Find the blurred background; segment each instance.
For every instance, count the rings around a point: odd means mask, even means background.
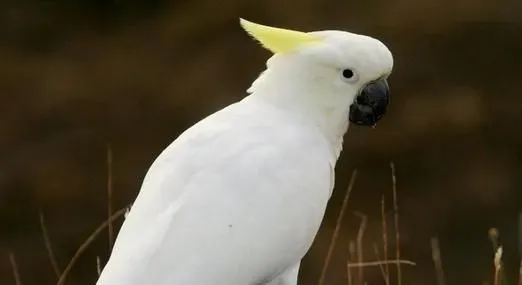
[[[15,284],[9,260],[10,252],[15,256],[23,284],[56,284],[56,277],[48,257],[39,221],[39,210],[43,213],[59,269],[63,270],[80,244],[107,218],[108,144],[112,151],[112,179],[114,211],[126,206],[135,198],[147,169],[158,154],[185,129],[203,117],[245,96],[248,86],[262,70],[269,55],[247,36],[237,23],[240,17],[264,24],[302,30],[341,29],[377,37],[388,45],[395,57],[394,74],[389,78],[392,100],[388,115],[375,129],[352,126],[346,136],[344,151],[337,167],[337,186],[322,227],[311,250],[304,260],[300,274],[301,284],[317,284],[351,172],[357,168],[358,174],[324,284],[346,284],[346,261],[350,258],[349,243],[355,240],[361,218],[353,212],[365,213],[367,220],[364,242],[364,260],[375,261],[374,244],[378,244],[382,255],[381,226],[381,197],[385,197],[391,258],[395,252],[390,161],[395,163],[397,183],[402,258],[417,262],[416,266],[403,266],[403,284],[437,284],[429,239],[438,236],[447,284],[491,284],[493,249],[487,233],[491,227],[499,228],[508,280],[515,285],[519,262],[518,213],[522,208],[522,130],[522,98],[519,85],[522,79],[522,2],[513,0],[480,0],[256,1],[71,0],[2,0],[0,7],[0,284]],[[66,284],[94,284],[96,277],[96,256],[105,263],[109,250],[107,231],[103,231],[84,253],[71,271]],[[370,284],[384,284],[379,267],[365,268],[365,279]]]

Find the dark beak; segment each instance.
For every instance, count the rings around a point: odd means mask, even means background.
[[[361,92],[356,98],[354,103],[350,106],[349,117],[350,122],[362,126],[374,126],[383,116],[386,112],[389,101],[389,88],[386,80],[382,79],[374,82],[372,82],[365,86]]]

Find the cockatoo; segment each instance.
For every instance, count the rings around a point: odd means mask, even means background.
[[[393,59],[391,52],[382,42],[372,37],[336,30],[305,32],[267,26],[240,19],[240,24],[247,33],[273,54],[266,63],[266,69],[253,82],[244,98],[206,117],[185,131],[160,154],[148,170],[139,193],[118,234],[111,255],[96,284],[101,285],[296,285],[300,262],[311,246],[322,221],[334,184],[334,169],[342,148],[343,137],[350,123],[373,127],[385,114],[389,101],[388,77],[392,71]]]

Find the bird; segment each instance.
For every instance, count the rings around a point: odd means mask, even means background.
[[[390,101],[388,80],[393,68],[393,56],[386,44],[376,38],[341,30],[321,30],[307,32],[260,24],[239,17],[239,25],[248,37],[270,53],[266,66],[251,83],[242,98],[203,118],[180,134],[156,158],[147,171],[137,195],[118,233],[110,255],[95,285],[296,285],[302,260],[314,241],[321,224],[335,184],[335,167],[342,150],[343,140],[351,124],[363,127],[373,127],[385,116]]]

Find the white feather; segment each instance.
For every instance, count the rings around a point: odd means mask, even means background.
[[[160,154],[148,171],[140,191],[118,235],[111,256],[96,285],[295,285],[301,260],[310,247],[319,228],[334,184],[334,168],[342,147],[343,136],[347,130],[349,108],[361,88],[372,80],[390,74],[393,64],[391,53],[382,43],[372,38],[339,31],[324,31],[312,33],[325,42],[288,53],[277,54],[269,60],[267,69],[252,85],[246,98],[219,111],[201,121],[186,131]],[[342,68],[352,68],[357,75],[356,79],[347,81],[342,76]]]
[[[269,281],[299,262],[310,246],[321,222],[333,183],[331,171],[336,159],[332,154],[328,141],[320,134],[318,129],[296,123],[292,116],[272,106],[249,100],[243,100],[208,117],[185,132],[162,153],[149,169],[140,192],[118,236],[110,259],[98,281],[97,285],[125,285],[144,284],[165,285],[180,284],[203,285],[258,284]]]

